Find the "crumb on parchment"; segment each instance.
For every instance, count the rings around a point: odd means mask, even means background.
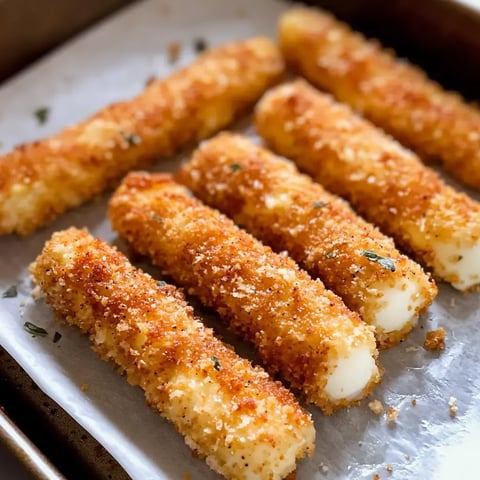
[[[181,51],[181,45],[178,41],[174,41],[169,43],[167,47],[168,61],[170,64],[174,64],[178,59],[180,55]]]
[[[369,409],[376,415],[382,415],[384,412],[384,408],[383,403],[379,400],[375,399],[371,401],[368,404]]]
[[[85,392],[89,389],[89,385],[86,383],[82,383],[80,386],[81,391]]]
[[[424,349],[431,351],[440,351],[444,350],[445,346],[446,331],[443,327],[439,327],[438,329],[427,332],[426,337],[424,343]]]
[[[377,473],[376,472],[373,476],[373,480],[380,480],[380,475]]]
[[[392,473],[393,471],[393,466],[391,464],[387,464],[386,467],[386,469],[388,473]]]
[[[411,401],[412,406],[416,406],[417,405],[417,401],[414,397]]]
[[[389,424],[391,424],[395,423],[398,417],[398,412],[394,407],[390,406],[387,411],[386,417]]]
[[[455,417],[458,410],[457,403],[456,405],[457,400],[455,397],[451,396],[448,403],[450,408],[449,407],[449,411],[451,418]]]

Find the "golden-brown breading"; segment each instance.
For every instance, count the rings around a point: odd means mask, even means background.
[[[278,382],[274,382],[265,371],[236,355],[232,349],[223,344],[197,319],[179,291],[173,286],[159,284],[150,276],[133,267],[123,255],[103,241],[95,239],[86,232],[72,228],[53,235],[31,267],[34,279],[41,287],[57,315],[89,334],[95,349],[103,359],[114,361],[132,384],[143,387],[149,405],[161,412],[185,438],[186,443],[205,460],[211,468],[230,479],[281,479],[295,469],[295,459],[312,452],[315,433],[311,418],[298,404],[293,395]]]
[[[279,23],[279,33],[281,48],[288,64],[297,70],[315,85],[332,92],[340,100],[350,104],[353,108],[392,135],[405,145],[412,148],[425,159],[440,160],[447,171],[453,176],[473,188],[480,189],[480,112],[468,104],[457,94],[445,91],[442,87],[428,78],[422,70],[398,58],[374,41],[367,41],[361,34],[353,32],[348,26],[326,13],[316,9],[294,8],[284,14]]]
[[[187,287],[189,293],[198,296],[205,305],[215,308],[232,330],[255,344],[265,366],[273,374],[279,373],[295,388],[302,390],[310,402],[315,402],[327,415],[337,408],[350,405],[370,392],[380,378],[376,362],[377,352],[372,328],[361,321],[360,317],[349,310],[338,297],[326,289],[320,281],[314,281],[288,257],[276,254],[237,226],[226,217],[191,197],[186,189],[173,181],[171,175],[140,173],[129,174],[111,199],[109,211],[113,226],[139,252],[150,256],[154,264],[161,266],[179,285]]]
[[[265,90],[279,79],[285,69],[278,48],[268,39],[259,37],[222,46],[200,56],[194,63],[162,80],[154,81],[137,98],[108,106],[82,123],[65,129],[55,136],[19,147],[0,158],[0,234],[16,233],[25,235],[53,220],[66,210],[79,205],[92,198],[113,184],[131,169],[145,166],[156,158],[168,156],[187,144],[206,137],[225,126],[249,108]]]
[[[347,106],[334,102],[330,96],[319,92],[303,81],[297,81],[273,89],[257,104],[256,121],[257,129],[273,150],[294,160],[300,168],[329,190],[348,199],[359,213],[393,237],[400,246],[412,253],[421,262],[431,268],[436,276],[451,283],[456,289],[467,290],[480,283],[480,205],[467,196],[448,187],[435,172],[422,164],[416,156],[367,121],[354,114]]]
[[[176,177],[204,202],[228,215],[238,224],[278,252],[285,251],[313,276],[321,279],[327,287],[339,295],[350,309],[358,312],[366,322],[375,326],[377,341],[381,347],[391,346],[405,338],[415,323],[417,315],[432,302],[437,292],[437,288],[420,266],[400,253],[395,247],[393,241],[354,213],[346,202],[329,193],[306,176],[299,173],[291,162],[285,161],[239,135],[223,133],[203,143],[194,153],[190,162],[184,165]]]

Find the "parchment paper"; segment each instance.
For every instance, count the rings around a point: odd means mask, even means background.
[[[381,354],[381,362],[386,370],[382,383],[372,396],[399,410],[399,417],[394,427],[389,427],[384,417],[375,417],[364,401],[362,406],[326,418],[312,406],[317,432],[316,456],[301,462],[297,474],[300,480],[325,479],[371,479],[376,472],[383,478],[401,479],[412,478],[476,478],[476,452],[480,443],[480,361],[479,294],[460,295],[447,285],[440,285],[440,295],[406,343]],[[232,2],[217,0],[184,0],[152,1],[135,4],[58,50],[0,88],[0,151],[7,152],[13,145],[43,137],[87,116],[102,106],[137,94],[151,75],[163,75],[195,58],[194,39],[202,37],[211,45],[260,33],[274,35],[276,18],[287,5],[275,0],[244,0]],[[20,364],[38,385],[105,446],[134,479],[182,479],[186,473],[193,479],[215,479],[219,477],[193,456],[172,426],[147,407],[140,390],[131,386],[89,348],[89,342],[74,328],[65,326],[55,320],[48,305],[32,299],[28,266],[54,231],[71,226],[88,227],[93,234],[113,243],[119,243],[106,218],[107,195],[61,217],[52,225],[26,238],[0,237],[0,293],[13,284],[18,286],[17,298],[0,298],[0,343]],[[439,325],[447,329],[447,349],[441,354],[428,353],[421,347],[426,331]],[[173,67],[167,60],[167,45],[174,40],[182,44],[180,59]],[[22,327],[25,320],[44,327],[50,336],[32,338]],[[40,107],[50,108],[48,121],[40,126],[33,112]],[[456,418],[450,418],[448,400],[452,396],[457,398],[458,412]],[[251,349],[227,334],[242,354],[251,355]],[[174,170],[181,159],[173,159],[154,168]],[[52,343],[56,331],[62,334],[60,341]],[[390,475],[385,469],[388,463],[394,468]],[[81,384],[88,385],[88,391],[82,391]],[[225,330],[212,320],[222,334]]]

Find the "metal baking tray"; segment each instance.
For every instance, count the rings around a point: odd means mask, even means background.
[[[478,309],[480,301],[479,295],[462,296],[442,284],[439,298],[407,343],[382,354],[381,360],[387,371],[383,384],[374,394],[399,409],[400,415],[396,428],[390,430],[369,412],[366,405],[325,419],[313,408],[318,437],[316,458],[300,463],[298,479],[335,478],[371,478],[375,472],[382,478],[409,478],[414,475],[435,478],[472,478],[469,471],[475,464],[474,446],[479,444],[479,378],[475,366],[480,354],[474,349],[480,334]],[[193,1],[151,0],[138,3],[76,38],[0,87],[0,99],[11,98],[0,112],[0,151],[7,151],[13,144],[31,140],[55,132],[68,123],[81,119],[104,104],[136,94],[150,75],[167,73],[166,50],[169,42],[181,41],[182,53],[178,66],[192,59],[192,42],[200,35],[212,44],[236,37],[262,32],[273,35],[277,13],[287,7],[287,3],[265,0],[262,5],[250,0],[244,0],[233,3],[208,0],[199,9]],[[307,2],[327,8],[356,28],[392,47],[401,55],[419,64],[446,87],[458,90],[471,100],[479,100],[480,70],[480,16],[477,10],[461,2],[434,0],[427,2],[396,0],[390,2],[350,0],[340,2],[332,1]],[[11,416],[67,478],[129,478],[123,469],[74,418],[88,427],[78,413],[66,408],[69,414],[42,392],[34,381],[21,370],[16,359],[46,392],[57,398],[24,359],[13,358],[3,350],[0,354],[0,399]],[[89,226],[94,232],[111,240],[115,239],[102,222],[106,196],[94,203],[80,208],[28,239],[0,239],[1,259],[7,270],[12,254],[19,248],[31,251],[31,260],[37,254],[43,241],[54,231],[72,224]],[[192,458],[175,433],[152,413],[147,417],[153,419],[178,454],[171,462],[159,463],[165,478],[181,478],[189,473],[192,478],[217,478],[198,460]],[[59,348],[65,350],[78,343],[85,356],[125,394],[135,407],[141,403],[141,394],[130,387],[88,350],[88,343],[65,327],[62,331],[65,338]],[[448,328],[447,351],[437,357],[420,349],[425,330],[439,323]],[[21,296],[12,310],[22,323],[28,309],[19,305],[30,293],[24,265],[16,270],[15,277],[2,278],[1,288],[12,282],[18,283]],[[37,126],[32,113],[37,107],[47,105],[52,111],[47,125]],[[449,418],[448,399],[451,395],[458,397],[459,413],[456,419]],[[48,308],[43,308],[36,316],[55,329]],[[102,398],[101,392],[86,392],[87,400],[95,402]],[[156,167],[176,168],[177,160]],[[387,463],[394,465],[392,475],[385,470]],[[39,466],[46,459],[30,457]],[[130,39],[125,38],[124,31],[131,28]],[[418,406],[413,408],[410,401],[415,397]],[[38,431],[48,432],[47,438]]]

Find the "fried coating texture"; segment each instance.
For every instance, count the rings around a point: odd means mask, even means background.
[[[429,79],[421,69],[397,58],[392,52],[381,47],[378,42],[366,40],[361,34],[353,32],[346,24],[340,22],[330,15],[319,10],[301,8],[290,10],[283,15],[279,23],[279,35],[282,52],[288,63],[315,85],[332,92],[338,99],[349,104],[368,119],[395,137],[403,144],[413,149],[425,160],[440,160],[444,168],[454,177],[472,188],[480,189],[480,111],[465,102],[458,94],[446,91],[438,84]]]
[[[54,234],[31,267],[34,279],[41,287],[57,315],[90,335],[94,348],[103,359],[113,361],[131,384],[143,388],[148,403],[170,421],[185,438],[186,443],[214,470],[230,479],[246,480],[281,479],[295,469],[295,459],[312,452],[315,432],[310,416],[300,407],[294,397],[278,382],[274,382],[264,370],[239,357],[196,318],[180,292],[173,286],[159,284],[150,276],[133,267],[124,255],[101,240],[95,239],[85,231],[72,228]]]
[[[206,137],[225,126],[247,110],[269,86],[276,82],[283,73],[284,67],[278,48],[268,39],[260,37],[225,45],[202,54],[194,63],[162,80],[153,81],[139,96],[131,100],[110,105],[83,122],[65,129],[55,136],[19,147],[0,158],[0,234],[16,233],[25,235],[50,222],[62,213],[91,199],[115,183],[131,169],[145,166],[158,158],[169,156],[185,145]]]
[[[480,204],[447,186],[435,172],[422,164],[418,158],[369,122],[354,114],[347,106],[334,102],[330,96],[319,92],[303,81],[296,81],[273,89],[257,104],[256,125],[259,132],[273,150],[294,160],[300,168],[332,192],[348,199],[354,208],[369,221],[379,226],[383,232],[393,237],[399,246],[414,255],[416,259],[433,270],[434,275],[450,283],[459,290],[473,289],[480,283]]]
[[[376,363],[377,352],[372,328],[362,322],[358,315],[350,311],[336,295],[326,289],[320,281],[314,281],[289,258],[276,254],[234,224],[231,220],[191,197],[186,189],[173,181],[171,175],[139,173],[128,174],[112,198],[109,212],[114,229],[131,243],[134,249],[148,256],[179,284],[188,288],[188,293],[198,296],[205,305],[215,308],[233,331],[254,343],[265,366],[273,374],[280,373],[291,386],[304,392],[308,401],[313,402],[329,415],[337,408],[350,405],[370,392],[379,379]],[[370,369],[360,390],[348,396],[332,393],[330,381],[343,358],[360,348],[367,351]]]
[[[292,163],[283,160],[239,135],[223,133],[203,143],[194,153],[190,162],[184,165],[177,176],[178,180],[192,190],[194,194],[207,204],[220,210],[255,236],[278,252],[285,251],[313,276],[321,279],[327,287],[339,295],[350,309],[358,312],[366,322],[375,326],[377,341],[381,347],[393,346],[409,333],[419,313],[432,302],[437,292],[436,287],[418,264],[398,252],[393,241],[354,213],[345,201],[329,193],[321,186],[299,172]],[[386,291],[398,296],[406,307],[404,312],[398,305],[396,311],[385,313]],[[367,250],[393,261],[393,271],[380,263],[369,260],[364,254]],[[386,315],[394,316],[399,311],[404,315],[397,329],[386,325],[393,320],[381,318]],[[414,289],[411,294],[408,287]]]

